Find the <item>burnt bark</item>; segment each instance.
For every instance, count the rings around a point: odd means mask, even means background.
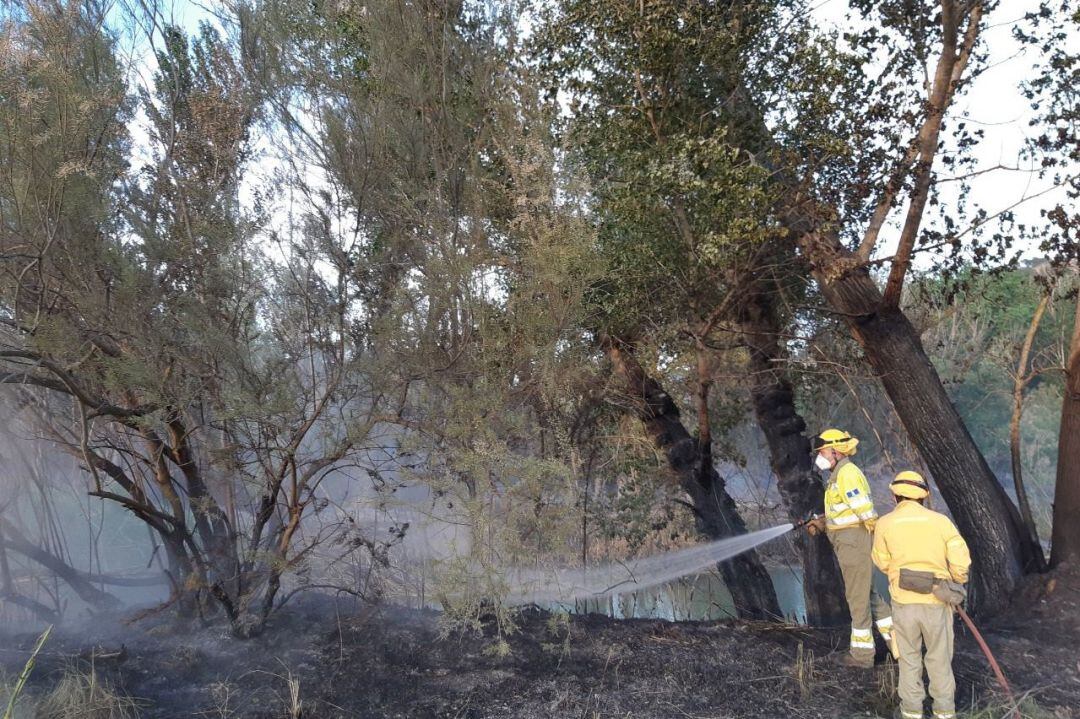
[[[648,376],[626,345],[614,338],[604,337],[601,342],[626,395],[632,400],[635,412],[658,447],[662,449],[681,486],[691,498],[699,531],[710,539],[720,539],[746,533],[746,527],[731,496],[727,493],[724,481],[709,461],[707,466],[700,461],[702,457],[711,457],[711,453],[703,453],[682,422],[679,410],[672,399],[654,378]],[[719,570],[733,598],[738,615],[743,618],[776,619],[782,616],[770,576],[755,551],[749,551],[718,564]]]
[[[215,580],[224,582],[235,581],[239,573],[239,563],[236,553],[236,539],[227,516],[216,499],[210,492],[200,470],[191,445],[189,432],[179,414],[173,410],[167,423],[171,450],[170,457],[184,476],[188,498],[197,534],[206,548],[215,574]]]
[[[776,476],[778,489],[789,518],[794,522],[823,511],[824,486],[816,477],[812,466],[810,441],[805,434],[806,423],[796,410],[794,389],[778,365],[785,357],[777,335],[779,330],[764,296],[745,303],[743,327],[749,352],[750,395],[756,420],[764,435],[769,448],[771,466]],[[843,589],[843,582],[833,549],[823,533],[813,537],[804,531],[795,533],[794,542],[802,563],[804,575],[803,586],[809,624],[820,626],[847,625],[850,620]]]
[[[1077,299],[1077,310],[1066,368],[1067,372],[1060,427],[1057,469],[1053,515],[1051,567],[1067,563],[1080,564],[1080,469],[1080,292]]]
[[[1011,593],[1024,573],[1036,569],[1037,546],[1033,546],[1016,509],[990,469],[947,394],[938,375],[927,356],[916,331],[899,307],[884,305],[881,292],[865,268],[856,263],[834,234],[814,230],[797,234],[823,294],[830,306],[844,317],[890,399],[913,444],[928,467],[961,532],[971,548],[973,564],[968,605],[983,615],[1005,610]]]

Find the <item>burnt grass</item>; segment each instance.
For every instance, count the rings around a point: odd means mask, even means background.
[[[33,673],[31,693],[40,697],[70,668],[94,666],[99,677],[142,703],[141,717],[232,717],[243,719],[291,717],[290,680],[301,699],[301,717],[448,717],[477,719],[500,717],[888,717],[894,705],[895,665],[887,660],[870,672],[836,666],[847,640],[843,631],[742,622],[670,623],[652,620],[617,620],[591,614],[558,621],[543,611],[524,611],[518,620],[518,631],[508,638],[510,654],[499,657],[494,629],[440,637],[438,613],[385,606],[360,606],[328,597],[310,596],[282,609],[265,635],[246,641],[231,640],[220,626],[179,627],[162,619],[120,628],[100,620],[80,635],[65,629],[55,634]],[[1080,582],[1077,575],[1034,578],[1017,598],[1016,609],[982,627],[1016,694],[1033,697],[1048,718],[1080,717]],[[955,668],[960,705],[966,709],[1003,703],[984,659],[972,638],[958,622]],[[19,669],[35,637],[22,633],[0,636],[0,662],[9,676]]]

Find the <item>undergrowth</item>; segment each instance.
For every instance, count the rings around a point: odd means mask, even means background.
[[[107,680],[100,677],[92,666],[87,668],[73,665],[68,667],[54,687],[36,706],[35,719],[136,719],[139,715],[139,703],[115,688]]]

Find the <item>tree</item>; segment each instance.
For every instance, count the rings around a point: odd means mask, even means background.
[[[538,43],[549,76],[572,94],[573,116],[564,127],[576,159],[590,175],[603,255],[610,261],[610,275],[596,296],[604,314],[604,330],[626,346],[647,339],[667,354],[686,357],[694,377],[699,466],[710,467],[713,461],[709,397],[718,350],[746,345],[739,308],[762,291],[761,282],[794,298],[801,292],[789,273],[775,270],[791,260],[771,219],[774,197],[766,170],[739,148],[758,145],[757,128],[732,119],[727,102],[759,57],[751,48],[777,14],[775,5],[763,3],[728,8],[680,3],[571,3],[559,5],[548,17]],[[843,611],[835,563],[824,541],[800,542],[806,555],[808,595],[813,621],[836,622]],[[783,433],[766,431],[792,519],[803,519],[809,506],[820,504],[820,485],[810,477],[808,442],[802,437],[807,459],[790,460],[791,447],[776,441]],[[773,312],[751,330],[760,347],[785,319]],[[785,380],[770,359],[766,373],[754,369],[760,388]],[[758,402],[763,423],[796,415],[792,405],[769,412]],[[773,392],[774,403],[791,395]],[[763,355],[751,352],[756,363]]]
[[[25,21],[8,26],[22,49],[4,95],[2,127],[10,153],[0,206],[14,209],[3,224],[4,280],[1,290],[6,317],[3,382],[23,393],[29,421],[83,464],[92,477],[91,495],[122,506],[150,528],[165,549],[174,600],[184,615],[221,609],[238,637],[259,633],[278,603],[283,575],[300,570],[312,551],[341,524],[319,487],[370,436],[387,401],[381,383],[371,381],[364,355],[346,348],[357,330],[350,312],[349,266],[321,247],[317,225],[283,248],[282,259],[268,259],[251,241],[258,224],[239,205],[239,184],[258,101],[228,44],[207,27],[193,44],[174,28],[164,28],[153,90],[143,94],[154,156],[140,177],[126,176],[123,114],[130,103],[100,8],[92,4],[42,5],[28,2]],[[55,57],[63,57],[75,66],[56,68]],[[321,513],[323,522],[303,521]]]
[[[748,368],[751,399],[755,416],[770,449],[771,466],[778,479],[778,488],[790,517],[796,521],[822,512],[824,505],[824,487],[814,474],[810,441],[806,435],[806,423],[796,407],[795,389],[783,367],[787,357],[781,340],[783,319],[775,309],[773,295],[763,290],[743,306],[743,324],[749,357]],[[841,624],[849,620],[835,556],[824,535],[813,537],[801,532],[794,539],[804,568],[804,582],[808,621],[813,624]]]
[[[1057,566],[1077,561],[1080,556],[1080,543],[1077,532],[1074,527],[1076,514],[1080,509],[1080,472],[1077,468],[1077,462],[1080,457],[1080,292],[1078,292],[1077,309],[1066,368],[1067,379],[1062,407],[1062,415],[1059,438],[1057,478],[1054,501],[1054,519],[1052,541],[1052,565]]]
[[[567,15],[601,36],[626,16],[640,14],[640,33],[645,33],[651,16],[672,20],[649,39],[658,44],[676,37],[681,44],[665,67],[674,78],[710,72],[723,93],[678,130],[737,149],[754,166],[766,169],[769,178],[757,183],[771,209],[770,217],[786,230],[791,247],[773,258],[791,257],[796,246],[831,311],[845,318],[884,386],[908,432],[940,486],[965,536],[978,547],[974,598],[991,611],[1040,550],[1025,536],[1019,517],[963,425],[899,304],[912,253],[950,245],[990,259],[992,247],[1007,251],[1007,237],[980,239],[979,230],[988,218],[977,214],[976,227],[962,232],[947,217],[924,230],[925,211],[940,199],[934,160],[961,170],[971,165],[967,151],[979,137],[958,122],[949,150],[939,153],[944,118],[959,89],[981,66],[977,42],[987,8],[983,3],[854,4],[867,31],[834,38],[816,28],[809,12],[757,1],[721,8],[658,4],[606,8],[592,23],[586,7]],[[655,46],[639,41],[636,49],[611,45],[620,56],[595,61],[577,81],[591,87],[621,87],[628,101],[607,101],[598,117],[672,118],[687,95],[663,93],[664,84],[632,67]],[[889,258],[873,258],[883,226],[909,191],[897,254]],[[708,23],[693,13],[728,19],[727,25],[700,36],[719,49],[705,61],[680,63]],[[867,268],[887,264],[889,275],[883,294]],[[925,94],[922,89],[926,64],[934,67]],[[592,47],[591,37],[580,37],[575,47]],[[571,48],[554,65],[575,56]],[[634,87],[647,89],[635,102]]]
[[[839,70],[829,64],[839,55],[809,36],[804,22],[786,17],[783,3],[757,2],[729,5],[659,2],[640,4],[567,2],[548,14],[540,41],[548,74],[571,96],[572,116],[565,128],[579,161],[591,175],[595,209],[601,228],[601,250],[612,266],[599,298],[609,333],[638,342],[646,337],[669,355],[695,357],[698,433],[702,451],[712,442],[707,407],[711,367],[721,349],[747,348],[752,404],[765,433],[789,516],[796,521],[821,504],[821,486],[812,473],[805,425],[795,408],[792,385],[785,375],[785,334],[807,292],[802,269],[775,216],[782,194],[762,160],[774,141],[746,94],[747,85],[774,96],[779,77],[820,77],[843,88]],[[844,611],[837,567],[826,541],[800,539],[812,622],[840,622]],[[820,138],[808,131],[810,150]],[[776,35],[775,28],[790,28],[790,34]]]
[[[1057,459],[1056,424],[1049,424],[1049,413],[1058,414],[1062,387],[1060,371],[1071,319],[1067,302],[1054,299],[1068,293],[1050,262],[1039,261],[1018,268],[984,273],[972,268],[951,278],[931,274],[914,283],[906,311],[912,319],[954,403],[992,469],[1001,476],[1010,472],[1024,523],[1032,537],[1038,537],[1038,520],[1045,519],[1043,529],[1049,534],[1049,512],[1052,483],[1044,484]],[[1048,513],[1037,518],[1035,498],[1041,499]]]
[[[1030,155],[1039,161],[1042,177],[1052,179],[1054,184],[1065,188],[1066,200],[1045,213],[1046,226],[1027,231],[1029,235],[1039,239],[1041,248],[1060,272],[1073,273],[1080,264],[1080,214],[1075,211],[1075,201],[1080,195],[1080,174],[1075,171],[1080,154],[1080,133],[1078,129],[1077,77],[1080,72],[1080,55],[1074,49],[1077,26],[1080,22],[1080,8],[1073,2],[1063,2],[1058,6],[1046,2],[1014,29],[1014,35],[1037,50],[1043,59],[1040,71],[1025,89],[1044,131],[1031,141]],[[1080,554],[1080,528],[1075,520],[1075,512],[1080,505],[1080,318],[1078,314],[1066,360],[1066,382],[1060,425],[1054,507],[1051,564],[1055,566],[1076,562]]]
[[[711,452],[700,450],[701,439],[692,438],[680,419],[680,413],[673,400],[653,378],[649,377],[631,352],[620,341],[604,337],[602,344],[622,385],[622,392],[654,441],[664,452],[682,487],[690,498],[698,526],[702,534],[715,540],[746,533],[746,527],[711,459]],[[720,563],[720,571],[732,595],[739,616],[761,619],[782,617],[770,578],[754,551],[750,551]]]
[[[933,475],[961,530],[973,546],[976,558],[973,602],[989,612],[997,610],[1023,571],[1037,567],[1040,550],[1023,528],[1018,513],[1004,493],[955,410],[900,305],[903,285],[915,244],[930,245],[940,234],[919,232],[935,183],[933,171],[944,116],[977,55],[976,45],[987,8],[981,3],[962,5],[943,1],[939,12],[928,4],[912,17],[887,4],[876,8],[883,25],[909,41],[914,54],[908,62],[926,59],[928,27],[940,51],[929,92],[910,116],[918,119],[900,157],[893,162],[889,178],[874,204],[867,205],[868,222],[854,253],[846,249],[840,240],[833,209],[812,209],[796,200],[787,213],[792,233],[812,267],[824,297],[833,309],[843,314],[880,378],[911,438]],[[883,225],[904,187],[911,192],[896,254],[892,258],[888,281],[882,295],[866,269]],[[792,186],[793,198],[810,198],[814,190]],[[950,230],[945,236],[956,247],[960,233]],[[959,148],[972,144],[960,134]]]
[[[368,334],[363,338],[400,390],[401,406],[381,418],[394,429],[390,452],[401,459],[396,474],[384,481],[410,486],[430,523],[448,532],[455,551],[434,569],[450,620],[470,627],[493,606],[503,630],[513,623],[503,604],[506,566],[578,559],[582,517],[569,510],[583,492],[597,491],[588,471],[578,472],[574,456],[595,450],[587,444],[600,390],[594,348],[582,343],[583,292],[595,280],[594,231],[574,207],[575,179],[559,171],[549,130],[551,106],[544,102],[528,69],[517,63],[516,17],[505,7],[391,0],[370,4],[281,3],[264,6],[255,23],[268,38],[271,97],[297,165],[289,176],[290,186],[347,239],[342,246],[353,267]]]

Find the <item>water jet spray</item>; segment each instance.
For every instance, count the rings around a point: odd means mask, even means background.
[[[553,568],[546,570],[512,569],[504,576],[509,590],[506,600],[510,605],[568,603],[583,599],[593,599],[630,592],[663,584],[687,575],[698,573],[716,564],[751,550],[800,526],[793,523],[785,523],[777,526],[641,559],[607,563],[585,568]]]

